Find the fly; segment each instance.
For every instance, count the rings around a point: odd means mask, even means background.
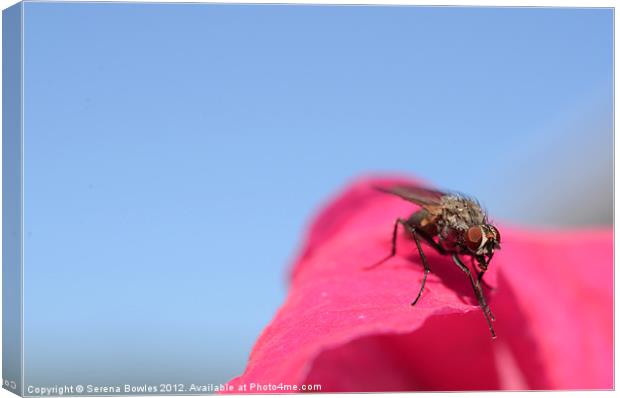
[[[479,304],[482,309],[490,330],[492,337],[496,337],[491,321],[495,319],[488,306],[481,287],[481,282],[496,249],[500,249],[500,234],[497,228],[490,224],[485,212],[477,201],[459,194],[451,193],[410,185],[396,185],[388,188],[376,187],[380,191],[398,196],[422,207],[407,219],[399,218],[395,220],[392,236],[391,252],[388,256],[367,268],[374,268],[396,255],[397,227],[401,225],[410,232],[415,242],[424,267],[424,273],[420,289],[412,305],[416,304],[421,297],[430,268],[422,249],[421,240],[425,241],[440,254],[451,256],[452,260],[467,276],[471,283]],[[473,276],[471,270],[463,263],[462,256],[469,256],[477,266],[477,277]]]

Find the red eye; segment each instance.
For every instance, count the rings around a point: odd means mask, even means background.
[[[480,226],[475,226],[468,229],[465,239],[465,243],[469,250],[473,252],[478,250],[482,241],[483,234],[482,230]]]

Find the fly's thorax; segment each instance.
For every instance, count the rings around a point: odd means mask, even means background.
[[[443,222],[449,228],[455,229],[464,232],[468,230],[472,226],[484,224],[486,223],[486,217],[484,212],[478,203],[473,200],[463,197],[455,195],[445,195],[441,200],[441,218]]]

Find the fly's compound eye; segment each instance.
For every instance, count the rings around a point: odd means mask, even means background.
[[[484,245],[487,239],[482,230],[481,226],[474,226],[469,228],[466,234],[465,239],[465,245],[470,251],[475,253],[479,251]]]

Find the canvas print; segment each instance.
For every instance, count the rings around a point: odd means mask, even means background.
[[[613,390],[613,48],[614,12],[613,8],[424,6],[23,1],[3,10],[3,388],[20,396],[89,396],[458,391]]]

